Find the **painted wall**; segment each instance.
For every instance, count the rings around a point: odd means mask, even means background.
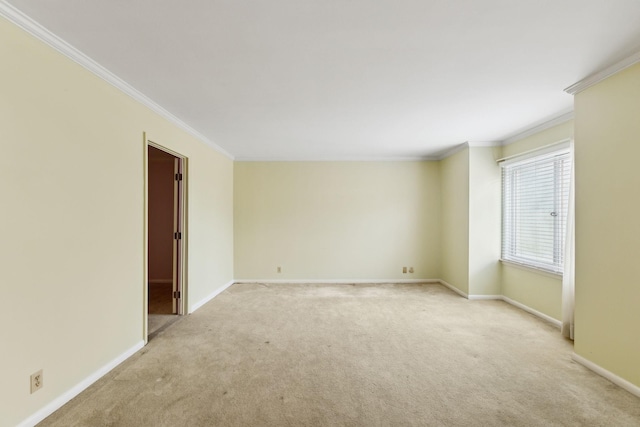
[[[521,154],[531,150],[537,149],[541,147],[568,139],[572,139],[574,136],[574,120],[569,120],[565,122],[539,132],[507,145],[502,146],[502,158]]]
[[[233,279],[233,162],[179,129],[91,73],[0,18],[0,134],[3,207],[0,228],[5,243],[0,250],[4,307],[0,315],[0,337],[2,360],[0,367],[0,426],[16,425],[143,340],[144,251],[143,220],[144,147],[142,135],[145,129],[156,142],[188,156],[189,303],[199,301]],[[29,375],[44,368],[44,388],[30,396]]]
[[[561,320],[562,292],[562,277],[534,271],[503,263],[502,268],[502,295],[528,306],[557,320]],[[574,137],[574,120],[569,121],[545,130],[513,143],[502,147],[502,157],[508,157],[524,153],[531,150]]]
[[[440,161],[441,175],[441,192],[442,202],[441,219],[442,241],[442,255],[441,278],[464,293],[469,294],[469,149],[466,148]]]
[[[501,295],[501,268],[499,260],[501,253],[501,170],[496,161],[500,156],[501,152],[500,147],[469,147],[469,154],[469,291],[469,295]]]
[[[576,95],[575,100],[576,139],[575,144],[576,172],[576,292],[575,349],[576,353],[640,387],[640,335],[638,331],[640,324],[640,224],[638,220],[640,181],[640,169],[637,162],[640,157],[640,64],[636,64]]]
[[[235,275],[237,279],[307,280],[354,279],[425,279],[438,278],[440,273],[440,183],[438,162],[240,162],[235,164]],[[402,274],[402,266],[414,267],[414,273]],[[282,267],[282,273],[277,273],[277,266]]]

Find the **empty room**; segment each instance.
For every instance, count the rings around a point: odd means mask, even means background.
[[[0,341],[0,426],[550,426],[640,426],[640,198],[640,4],[637,0],[529,2],[500,0],[196,2],[134,1],[129,2],[0,0],[0,135],[3,177],[2,327]]]

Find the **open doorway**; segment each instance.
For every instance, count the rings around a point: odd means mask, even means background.
[[[183,277],[184,251],[184,159],[148,141],[147,149],[147,305],[147,338],[150,339],[174,321],[183,313],[184,289]]]

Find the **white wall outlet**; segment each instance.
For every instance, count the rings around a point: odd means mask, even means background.
[[[409,267],[409,273],[414,273],[414,268],[413,267]]]
[[[281,267],[279,265],[277,268],[277,273],[281,273],[282,271]]]
[[[30,390],[31,394],[32,394],[37,391],[43,387],[43,370],[41,369],[35,373],[30,376],[30,383],[31,385]]]
[[[407,267],[403,267],[402,269],[402,273],[405,274],[407,273]]]

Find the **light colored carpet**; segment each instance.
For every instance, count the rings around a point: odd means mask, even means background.
[[[171,314],[148,314],[148,327],[147,331],[148,335],[148,339],[155,338],[156,335],[175,321],[179,320],[180,316],[175,315]]]
[[[42,426],[500,426],[640,426],[640,400],[571,360],[572,343],[563,339],[556,328],[501,301],[467,301],[439,285],[253,285],[234,285],[192,315],[182,319],[158,334],[147,346],[43,422]]]

